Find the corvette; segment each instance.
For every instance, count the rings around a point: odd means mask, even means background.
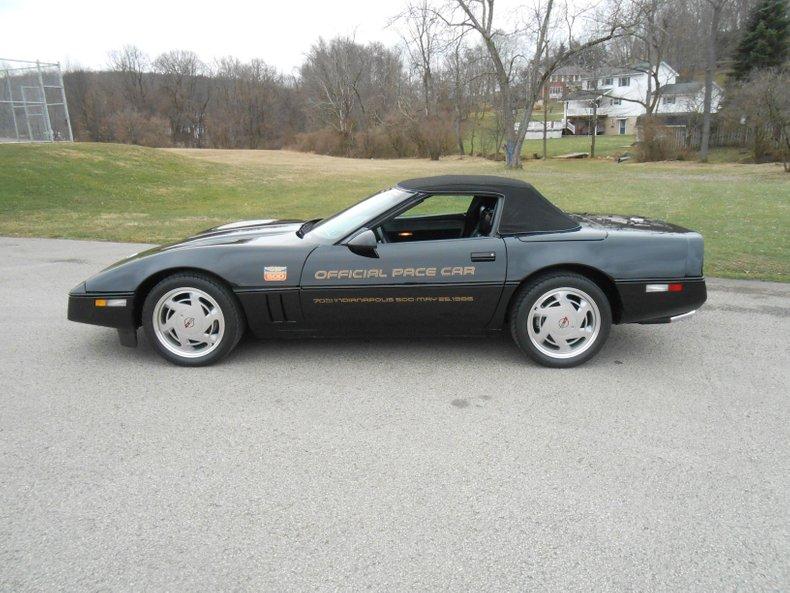
[[[117,329],[122,345],[136,346],[140,326],[158,353],[173,363],[192,367],[213,363],[230,353],[248,329],[258,338],[333,335],[484,335],[509,331],[520,350],[538,363],[552,367],[572,367],[592,358],[604,345],[612,324],[671,322],[691,315],[706,301],[702,235],[672,224],[638,217],[567,214],[555,206],[527,182],[494,176],[442,176],[407,180],[375,194],[328,218],[306,221],[269,219],[238,222],[212,228],[174,244],[156,247],[121,260],[74,288],[69,294],[68,319]]]

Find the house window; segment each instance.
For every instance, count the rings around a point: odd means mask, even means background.
[[[622,99],[620,98],[615,98],[610,101],[611,106],[612,105],[621,105],[622,103]]]
[[[626,133],[626,128],[627,120],[625,119],[620,119],[618,120],[619,128],[618,130],[620,135],[625,135]]]
[[[626,86],[630,86],[630,76],[623,76],[619,78],[619,86],[621,87]]]
[[[676,96],[667,96],[662,99],[663,104],[675,104],[676,100]]]
[[[602,86],[612,86],[613,84],[613,78],[610,77],[602,79]]]

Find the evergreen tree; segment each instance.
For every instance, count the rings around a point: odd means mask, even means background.
[[[752,71],[781,66],[787,58],[788,48],[788,33],[790,29],[790,21],[788,17],[787,0],[761,0],[752,11],[746,29],[734,56],[735,60],[733,72],[733,77],[737,80],[745,80]]]

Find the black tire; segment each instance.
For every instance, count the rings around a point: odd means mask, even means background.
[[[150,291],[145,300],[142,312],[142,322],[147,338],[159,355],[177,365],[194,367],[210,365],[228,355],[237,345],[244,333],[246,325],[242,310],[234,294],[222,284],[210,277],[194,273],[177,273],[163,279]],[[224,331],[216,347],[205,355],[198,355],[192,358],[180,355],[170,350],[161,342],[154,329],[155,308],[160,298],[169,292],[181,288],[195,288],[211,296],[220,308],[224,321]]]
[[[543,366],[558,368],[567,368],[579,365],[594,357],[607,340],[610,331],[612,320],[611,306],[605,294],[597,284],[586,277],[572,272],[554,272],[539,276],[529,281],[522,287],[511,305],[509,316],[511,333],[515,342],[525,354]],[[566,358],[557,358],[546,354],[539,349],[530,337],[528,326],[530,313],[542,297],[554,289],[569,288],[585,292],[595,303],[599,312],[599,330],[591,345],[577,355]]]

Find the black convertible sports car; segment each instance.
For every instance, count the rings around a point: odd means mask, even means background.
[[[703,267],[703,239],[699,234],[674,225],[635,217],[576,215],[563,213],[530,185],[518,180],[487,176],[444,176],[406,180],[324,220],[246,220],[209,229],[181,242],[134,254],[75,287],[69,295],[69,320],[117,328],[122,345],[136,346],[138,327],[143,326],[150,342],[163,357],[179,365],[207,365],[230,353],[248,327],[258,337],[321,335],[470,335],[510,331],[517,345],[536,362],[553,367],[570,367],[588,360],[605,344],[612,323],[666,323],[692,314],[707,298]]]

